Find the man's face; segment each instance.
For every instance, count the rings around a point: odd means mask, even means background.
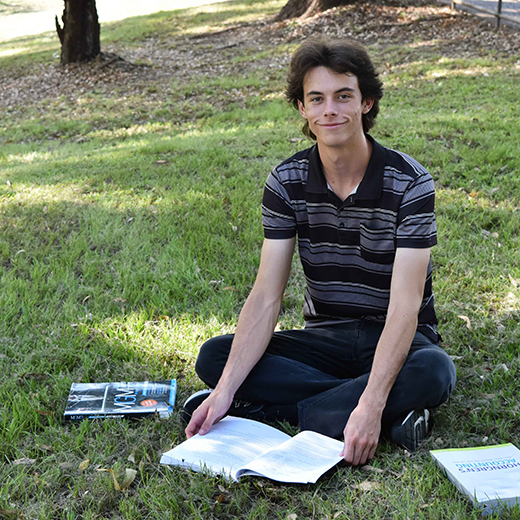
[[[362,99],[357,77],[353,75],[343,74],[338,74],[328,68],[320,66],[312,69],[306,75],[304,81],[304,102],[299,101],[298,104],[301,115],[308,121],[310,129],[317,138],[318,144],[330,147],[343,147],[363,136],[362,114],[369,112],[373,104],[373,99]]]

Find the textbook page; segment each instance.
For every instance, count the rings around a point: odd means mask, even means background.
[[[209,432],[203,436],[197,434],[173,449],[163,454],[160,463],[165,464],[178,465],[198,471],[208,470],[214,473],[227,475],[236,480],[236,471],[267,451],[287,440],[290,436],[268,425],[247,419],[227,416],[213,426]]]
[[[239,471],[237,476],[250,475],[263,476],[278,481],[296,483],[314,483],[327,471],[343,460],[339,455],[343,447],[343,442],[333,439],[311,431],[303,431],[277,447],[272,449],[245,466],[245,468]]]

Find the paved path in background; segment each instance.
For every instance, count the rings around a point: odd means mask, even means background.
[[[509,0],[502,2],[502,8],[501,10],[502,14],[515,19],[518,20],[518,25],[520,25],[520,0]],[[463,0],[466,2],[474,5],[477,7],[483,8],[496,13],[498,6],[498,0]],[[466,10],[471,12],[471,10],[459,5],[457,8]],[[441,0],[447,4],[451,4],[451,0]],[[478,14],[477,11],[472,11],[476,14]],[[504,19],[503,23],[507,23]],[[494,19],[494,17],[489,17]]]
[[[26,36],[55,31],[55,14],[61,19],[64,6],[63,0],[33,0],[30,8],[24,8],[21,12],[10,14],[0,14],[0,42]],[[169,11],[224,1],[225,0],[95,0],[100,24],[124,19],[128,17],[150,14],[161,11]],[[20,1],[19,5],[28,3]]]

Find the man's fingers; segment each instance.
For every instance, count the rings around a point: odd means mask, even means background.
[[[211,428],[221,417],[219,416],[215,417],[214,411],[203,406],[194,411],[191,421],[186,429],[186,434],[188,438],[198,433],[200,435],[204,435],[209,432]]]
[[[203,435],[209,432],[212,426],[222,418],[229,408],[228,400],[218,399],[216,397],[216,392],[210,395],[193,413],[192,417],[185,431],[187,438],[189,438],[197,433]]]
[[[377,446],[371,443],[366,439],[355,439],[351,437],[345,440],[345,444],[340,456],[343,456],[346,462],[354,466],[367,463],[366,462],[374,457]]]
[[[206,417],[206,419],[200,428],[198,433],[200,434],[198,435],[205,435],[211,428],[216,421],[214,421],[208,417]]]
[[[189,438],[198,433],[199,433],[201,428],[205,421],[207,416],[207,412],[200,407],[195,410],[189,423],[185,431],[187,438]]]
[[[353,453],[352,464],[352,465],[356,466],[364,463],[364,458],[365,448],[361,446],[354,447]]]
[[[370,450],[368,456],[368,460],[372,460],[375,456],[376,448],[377,448],[377,444],[374,444]]]
[[[354,451],[353,444],[348,437],[345,441],[344,448],[342,452],[344,458],[347,463],[352,464],[353,464],[354,456]]]
[[[194,414],[185,430],[185,431],[187,438],[189,438],[193,436],[199,432],[200,427],[202,423],[202,421],[198,420],[197,419]]]

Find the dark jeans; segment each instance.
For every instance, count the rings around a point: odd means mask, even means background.
[[[264,404],[266,409],[276,410],[279,419],[297,418],[297,423],[302,430],[313,430],[335,438],[341,438],[346,423],[351,413],[357,405],[367,383],[376,347],[383,328],[381,323],[360,320],[354,322],[324,327],[275,332],[265,353],[250,373],[235,395],[239,399]],[[387,434],[393,424],[414,409],[437,407],[448,399],[456,380],[456,369],[451,359],[439,346],[417,331],[406,360],[389,395],[383,415],[383,433]],[[195,367],[197,374],[209,387],[214,388],[218,382],[228,357],[234,335],[226,335],[210,339],[201,348]]]

